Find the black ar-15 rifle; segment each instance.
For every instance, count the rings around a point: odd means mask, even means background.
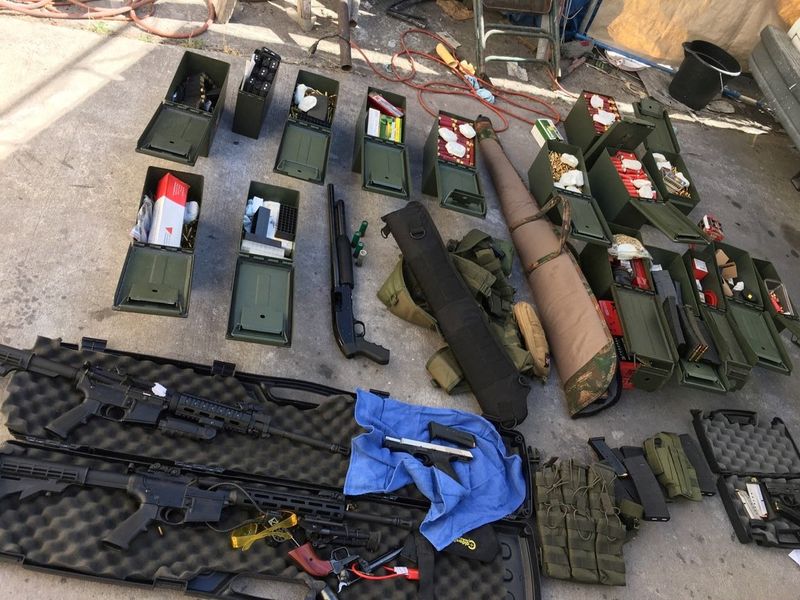
[[[71,381],[76,390],[83,394],[83,402],[51,421],[45,429],[64,440],[74,428],[86,423],[89,418],[96,416],[119,422],[153,426],[164,432],[200,440],[212,440],[220,430],[262,437],[273,435],[316,448],[349,456],[349,447],[279,429],[271,425],[271,419],[258,405],[246,403],[230,405],[168,389],[157,382],[148,382],[135,379],[127,375],[106,370],[87,363],[78,368],[38,356],[34,353],[0,344],[0,377],[16,369],[51,377],[62,377]]]
[[[236,506],[251,507],[262,513],[282,511],[290,511],[312,522],[316,519],[341,524],[347,519],[411,529],[413,524],[408,520],[347,510],[344,494],[326,491],[281,491],[254,484],[244,485],[234,481],[205,479],[183,472],[179,468],[156,465],[129,474],[74,465],[64,462],[51,462],[0,453],[0,499],[18,493],[21,500],[40,493],[59,493],[71,486],[91,487],[124,490],[140,503],[138,510],[102,538],[103,543],[118,549],[127,549],[134,538],[154,523],[177,525],[193,523],[214,523],[220,521],[224,508]]]
[[[330,258],[332,283],[331,296],[333,330],[337,342],[343,354],[348,358],[363,356],[379,364],[388,364],[390,356],[389,350],[377,344],[365,340],[365,324],[354,317],[352,296],[354,285],[353,260],[349,237],[347,235],[344,201],[334,199],[334,185],[328,184],[328,194],[330,237]]]

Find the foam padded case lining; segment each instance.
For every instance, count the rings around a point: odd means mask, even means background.
[[[718,488],[723,502],[732,524],[738,540],[742,543],[754,542],[759,545],[775,547],[792,548],[800,548],[800,526],[784,518],[778,517],[767,521],[751,520],[737,496],[736,490],[746,490],[746,484],[751,478],[732,475],[718,478]],[[760,478],[760,481],[773,481],[779,483],[785,483],[793,481],[782,478]]]
[[[152,526],[134,539],[127,552],[108,548],[99,540],[136,510],[138,503],[126,491],[72,486],[60,494],[33,496],[21,502],[16,494],[0,500],[0,554],[24,560],[24,564],[94,577],[144,584],[177,584],[191,591],[222,595],[219,590],[208,588],[215,584],[227,587],[234,574],[291,580],[302,575],[286,553],[294,547],[291,542],[275,545],[259,542],[246,552],[232,549],[228,535],[215,532],[204,526]],[[436,598],[458,600],[466,597],[521,599],[533,588],[527,587],[532,557],[521,527],[508,524],[497,524],[502,549],[492,563],[482,563],[448,554],[437,554],[435,566]],[[398,579],[379,582],[361,582],[342,591],[340,598],[410,600],[416,597],[416,583]],[[357,509],[375,514],[420,520],[426,510],[378,500],[359,500]],[[0,447],[0,451],[34,459],[65,462],[64,452],[12,442]],[[408,532],[401,529],[369,524],[370,530],[381,532],[381,548],[370,558],[402,545]],[[126,472],[127,464],[83,456],[68,456],[66,460],[77,465]],[[253,514],[239,509],[226,509],[223,521],[217,527],[232,526]],[[335,589],[335,576],[327,581]],[[226,588],[224,597],[232,597]]]
[[[704,453],[713,471],[720,475],[717,481],[717,488],[738,539],[741,543],[755,542],[760,545],[788,548],[800,548],[800,526],[778,515],[768,520],[750,519],[737,494],[737,490],[746,490],[746,483],[755,481],[797,482],[800,475],[800,453],[791,435],[782,420],[776,417],[770,421],[762,421],[756,412],[739,410],[721,410],[706,412],[692,410],[694,427]]]
[[[238,433],[220,431],[211,442],[170,435],[151,427],[120,423],[95,416],[74,429],[65,441],[85,448],[106,449],[122,454],[149,456],[180,463],[200,463],[239,472],[298,480],[330,487],[342,487],[348,466],[348,457],[298,444],[274,435],[260,441]],[[235,376],[199,376],[192,368],[99,352],[75,351],[47,338],[39,338],[34,348],[36,355],[78,367],[87,361],[101,368],[118,371],[143,380],[157,382],[168,388],[227,403],[259,403],[252,388],[257,384],[241,381]],[[6,416],[8,429],[16,436],[53,438],[44,428],[49,422],[81,402],[82,398],[69,381],[60,377],[51,378],[22,371],[13,373],[2,408]],[[327,439],[349,445],[349,439],[362,431],[353,418],[354,400],[348,394],[328,398],[316,396],[317,403],[302,407],[295,403],[281,404],[270,402],[267,411],[276,427],[312,437]]]
[[[736,410],[719,410],[709,412],[693,411],[693,423],[705,455],[713,471],[720,474],[779,476],[800,476],[800,453],[782,420],[776,417],[771,422],[761,422],[756,412]]]
[[[202,526],[152,527],[134,540],[128,552],[109,549],[98,540],[137,508],[136,501],[127,492],[74,486],[59,494],[33,496],[22,501],[15,495],[0,499],[0,555],[33,567],[90,578],[145,585],[168,585],[191,593],[230,598],[270,598],[253,593],[247,581],[258,578],[299,582],[302,574],[286,554],[294,546],[257,543],[247,553],[231,549],[229,537]],[[173,437],[151,427],[124,424],[95,417],[73,430],[67,440],[55,440],[44,428],[51,420],[82,401],[68,380],[15,372],[8,384],[3,410],[10,432],[23,442],[9,442],[0,450],[56,462],[68,451],[72,463],[123,469],[130,462],[174,464],[212,477],[216,475],[263,483],[298,482],[316,489],[341,490],[348,465],[348,458],[272,436],[262,440],[240,434],[220,432],[212,442]],[[39,355],[78,367],[87,362],[182,391],[228,403],[265,401],[252,388],[259,385],[266,396],[266,409],[276,427],[345,444],[362,430],[353,418],[354,396],[323,386],[313,386],[310,393],[278,387],[279,394],[268,395],[270,381],[280,379],[234,372],[232,364],[214,376],[210,367],[104,349],[103,341],[91,349],[72,347],[57,340],[39,338],[33,350]],[[502,431],[506,444],[523,459],[528,495],[520,510],[494,526],[500,538],[501,552],[491,564],[443,553],[436,554],[435,583],[437,600],[459,600],[463,598],[493,598],[515,600],[539,596],[537,550],[528,519],[531,513],[529,466],[523,437],[515,431]],[[365,512],[421,521],[429,506],[413,485],[386,497],[347,498]],[[340,598],[402,600],[416,598],[416,583],[400,579],[361,583],[341,592]],[[402,544],[408,531],[375,524],[362,525],[381,534],[381,546],[368,560]],[[227,510],[221,526],[232,525],[251,515],[236,509]],[[325,558],[329,549],[317,550]],[[328,582],[335,589],[335,577]]]

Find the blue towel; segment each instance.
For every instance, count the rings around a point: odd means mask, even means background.
[[[520,456],[508,456],[502,439],[492,424],[480,416],[456,410],[431,408],[399,402],[358,389],[354,419],[368,431],[353,439],[350,463],[344,487],[345,495],[358,495],[377,492],[392,492],[412,482],[431,502],[431,507],[420,527],[421,533],[440,551],[466,532],[504,517],[516,510],[525,499],[526,491]],[[434,467],[427,467],[407,453],[390,451],[382,446],[384,436],[412,438],[421,441],[430,441],[427,425],[432,420],[476,435],[477,448],[471,449],[474,458],[468,462],[456,461],[452,463],[460,483]],[[436,439],[433,443],[451,445],[446,441]]]

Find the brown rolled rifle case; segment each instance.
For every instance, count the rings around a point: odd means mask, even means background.
[[[608,389],[614,379],[617,368],[617,356],[613,341],[595,298],[572,255],[564,246],[569,226],[569,205],[565,203],[561,239],[544,214],[564,198],[558,194],[541,209],[527,189],[505,153],[487,117],[480,117],[476,122],[481,155],[488,168],[499,198],[501,208],[522,264],[563,385],[570,416],[593,412],[592,404],[601,399],[606,400]]]
[[[493,333],[483,312],[456,268],[429,213],[421,203],[412,200],[403,208],[381,217],[386,224],[382,231],[385,238],[391,233],[402,253],[405,264],[410,269],[429,305],[443,336],[452,350],[486,418],[504,425],[521,423],[527,416],[528,383],[520,374],[500,341]]]

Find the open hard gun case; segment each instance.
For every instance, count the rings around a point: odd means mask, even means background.
[[[776,417],[771,420],[763,419],[754,411],[725,409],[710,411],[692,410],[694,428],[710,467],[718,475],[717,487],[737,538],[742,543],[755,543],[762,546],[790,548],[800,548],[800,522],[774,509],[770,498],[766,496],[767,518],[751,518],[739,497],[739,492],[746,492],[748,483],[763,485],[762,492],[772,485],[795,487],[800,491],[800,451],[783,421]]]
[[[0,497],[0,556],[28,567],[66,575],[126,584],[182,590],[192,595],[226,598],[286,598],[286,585],[299,587],[307,599],[333,597],[319,594],[322,581],[336,591],[336,576],[311,580],[287,555],[295,544],[257,542],[247,551],[233,549],[229,533],[218,533],[204,524],[152,525],[134,537],[126,550],[114,549],[100,540],[138,509],[139,503],[125,490],[71,484],[57,493],[5,494]],[[154,428],[94,417],[71,431],[65,440],[49,435],[46,426],[83,399],[68,379],[16,371],[9,380],[2,410],[14,439],[0,446],[0,456],[10,465],[32,459],[120,474],[166,472],[211,484],[222,479],[249,488],[256,487],[282,493],[344,500],[348,510],[420,522],[428,509],[428,501],[411,486],[391,494],[344,498],[341,493],[349,459],[345,456],[274,436],[261,439],[220,430],[211,442],[176,436]],[[156,381],[171,389],[237,406],[258,405],[277,428],[344,444],[361,431],[353,416],[353,394],[314,383],[236,372],[234,364],[215,361],[211,367],[106,349],[104,340],[84,339],[79,347],[40,337],[33,349],[36,355],[79,367],[85,363],[147,381]],[[490,563],[442,552],[435,555],[434,586],[436,600],[471,598],[539,599],[539,568],[532,526],[529,462],[523,436],[513,431],[501,431],[507,447],[522,457],[528,494],[518,511],[493,524],[501,549]],[[417,583],[403,578],[363,582],[340,590],[339,598],[404,600],[418,597]],[[410,531],[396,526],[359,522],[352,525],[380,535],[374,550],[354,549],[368,561],[404,544]],[[223,530],[253,516],[253,512],[232,506],[214,526]],[[14,474],[0,469],[0,490],[14,488]],[[316,550],[326,560],[335,545]]]

